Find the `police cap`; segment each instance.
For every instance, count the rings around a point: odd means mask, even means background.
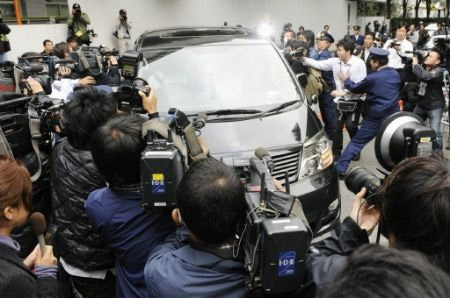
[[[370,51],[370,55],[373,57],[380,57],[378,58],[388,57],[390,52],[387,50],[386,50],[379,48],[371,48]]]
[[[334,38],[328,33],[324,33],[323,35],[318,38],[318,40],[325,40],[331,43],[334,43]]]

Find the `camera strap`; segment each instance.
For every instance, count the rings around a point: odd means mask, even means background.
[[[183,130],[186,140],[189,151],[189,154],[192,160],[195,161],[202,159],[204,159],[207,157],[205,154],[195,133],[195,130],[191,122]]]
[[[13,158],[13,154],[9,143],[0,125],[0,154],[3,154],[9,157]]]
[[[40,177],[42,172],[42,158],[41,153],[39,147],[39,140],[41,137],[40,126],[41,128],[41,121],[36,111],[30,109],[28,110],[29,118],[29,127],[30,131],[32,148],[36,155],[38,163],[38,170],[31,177],[31,181],[33,182],[37,181]]]

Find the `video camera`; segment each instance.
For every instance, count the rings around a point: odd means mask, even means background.
[[[58,57],[52,56],[43,55],[41,56],[37,56],[19,57],[16,66],[16,68],[22,72],[22,76],[19,82],[19,86],[20,90],[27,89],[31,94],[31,89],[26,79],[31,77],[37,81],[43,88],[46,94],[52,94],[51,83],[56,79],[57,70],[57,66],[64,65],[71,69],[75,69],[76,65],[72,59],[59,59]]]
[[[260,148],[255,151],[256,156],[250,159],[249,166],[244,172],[246,183],[246,198],[247,212],[246,221],[240,239],[243,243],[245,267],[248,273],[246,281],[247,287],[254,292],[261,292],[273,294],[277,294],[296,291],[304,281],[306,253],[312,238],[312,234],[302,208],[300,201],[289,193],[289,180],[286,174],[285,185],[287,192],[277,190],[271,173],[272,163],[269,155],[264,149]]]
[[[142,100],[139,95],[139,91],[144,92],[148,97],[150,90],[145,87],[149,84],[143,79],[137,78],[139,65],[140,61],[142,61],[143,57],[142,53],[130,50],[125,52],[121,57],[121,70],[124,80],[118,88],[114,95],[118,101],[119,110],[130,111],[134,111],[138,113],[144,113],[142,106]]]
[[[14,92],[15,90],[14,66],[14,63],[10,61],[7,61],[0,63],[0,92]]]
[[[407,158],[415,156],[429,156],[433,154],[433,150],[437,144],[436,137],[436,133],[430,128],[426,127],[424,122],[418,115],[408,112],[398,112],[388,117],[383,123],[376,137],[375,144],[375,151],[378,162],[382,165],[385,170],[390,171],[401,161]],[[365,197],[369,204],[379,207],[381,206],[381,199],[379,196],[379,191],[384,179],[379,178],[368,170],[361,167],[356,167],[347,174],[345,182],[348,189],[356,194],[364,187],[368,190]],[[381,172],[387,177],[389,173]]]

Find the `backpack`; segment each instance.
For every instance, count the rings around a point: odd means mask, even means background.
[[[323,91],[327,90],[327,85],[323,78],[322,79],[322,75],[320,71],[309,67],[308,72],[308,82],[304,90],[305,90],[306,95],[309,103],[311,104],[313,103],[317,103],[317,98]]]

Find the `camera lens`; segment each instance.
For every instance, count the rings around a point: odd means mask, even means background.
[[[369,204],[379,206],[380,203],[377,194],[381,184],[381,180],[367,169],[362,167],[355,167],[347,176],[345,180],[346,187],[356,195],[364,186],[367,190],[365,198],[368,200]]]

